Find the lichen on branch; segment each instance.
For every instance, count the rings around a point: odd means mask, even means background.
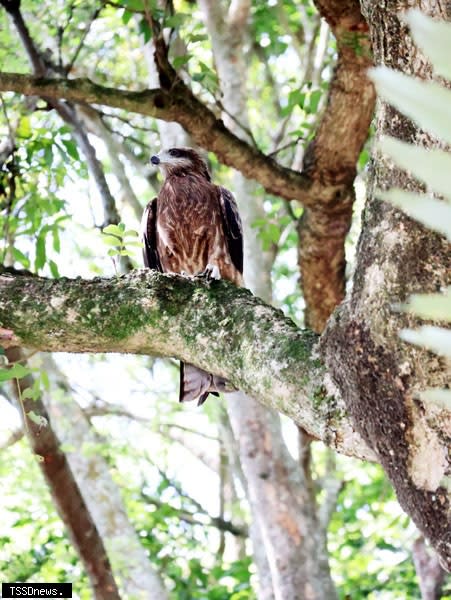
[[[87,352],[116,352],[175,357],[227,378],[237,387],[266,405],[287,415],[313,435],[344,453],[365,458],[373,458],[372,454],[355,433],[347,417],[339,394],[331,395],[324,384],[327,378],[323,364],[315,353],[317,336],[309,331],[300,329],[279,310],[266,304],[247,290],[237,288],[227,281],[211,282],[142,270],[118,278],[85,280],[61,278],[57,280],[26,276],[0,275],[0,327],[14,331],[12,340],[2,340],[5,346],[20,345],[44,351]]]

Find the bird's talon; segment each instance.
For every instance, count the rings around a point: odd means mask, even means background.
[[[218,265],[207,264],[207,266],[204,271],[203,271],[196,276],[199,277],[204,278],[208,281],[215,280],[221,280],[221,276]]]

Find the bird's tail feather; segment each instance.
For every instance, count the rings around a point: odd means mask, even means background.
[[[180,384],[179,401],[184,402],[198,400],[198,406],[204,403],[210,393],[218,397],[220,392],[226,391],[227,385],[226,380],[211,374],[195,366],[181,362],[180,365]]]

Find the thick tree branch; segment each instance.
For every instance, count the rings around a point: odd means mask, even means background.
[[[227,282],[201,283],[181,277],[142,270],[117,279],[73,280],[49,280],[42,278],[0,276],[0,326],[14,330],[15,336],[3,345],[20,345],[47,351],[90,352],[124,352],[175,357],[226,377],[236,386],[265,404],[286,414],[310,433],[343,453],[372,459],[372,453],[356,436],[347,418],[340,398],[329,396],[324,386],[325,372],[321,362],[314,354],[317,337],[310,332],[300,330],[278,310],[267,305],[244,289],[239,289]]]
[[[215,153],[222,162],[239,170],[248,178],[257,180],[269,192],[289,200],[296,199],[306,206],[319,203],[333,203],[342,193],[343,184],[330,182],[326,185],[279,164],[272,158],[265,155],[230,132],[216,115],[191,93],[189,89],[179,80],[169,92],[160,88],[140,91],[129,91],[101,86],[86,78],[72,79],[37,78],[33,76],[14,73],[0,73],[0,91],[12,91],[26,95],[65,99],[75,102],[104,105],[137,113],[168,121],[177,121],[189,132],[195,142],[204,148]]]
[[[353,184],[357,172],[356,167],[359,155],[366,140],[374,108],[375,95],[373,87],[366,74],[367,70],[372,64],[367,25],[361,13],[358,0],[316,0],[317,7],[330,26],[337,41],[338,59],[333,78],[330,85],[328,104],[314,140],[307,149],[304,161],[304,173],[312,179],[317,180],[327,187],[331,183],[343,185],[335,200],[326,207],[320,202],[309,202],[299,225],[300,246],[299,251],[302,284],[306,305],[306,324],[318,333],[323,330],[327,320],[334,309],[343,300],[345,288],[345,239],[351,223],[354,194]]]

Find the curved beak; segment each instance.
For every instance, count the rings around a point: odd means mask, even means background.
[[[158,165],[160,164],[160,160],[158,156],[157,155],[153,155],[151,158],[151,163],[154,165]]]

